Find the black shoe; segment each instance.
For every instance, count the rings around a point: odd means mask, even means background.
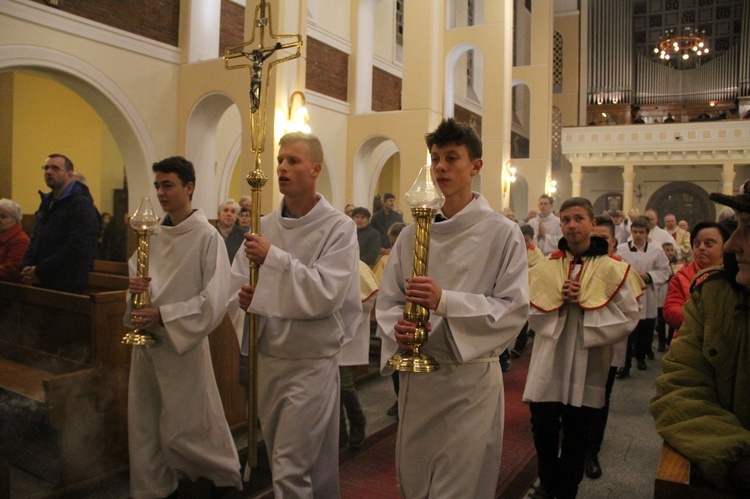
[[[510,356],[507,352],[502,355],[501,355],[499,359],[502,373],[503,372],[508,372],[511,367],[511,360]]]
[[[348,444],[349,448],[354,449],[359,448],[362,444],[365,438],[365,422],[364,415],[362,421],[355,424],[351,424],[349,434],[349,440]]]
[[[629,377],[629,370],[630,369],[622,367],[624,368],[618,368],[616,372],[616,377],[619,378],[624,378]]]
[[[514,349],[510,351],[511,358],[514,359],[522,358],[523,352]]]
[[[637,366],[638,370],[645,370],[647,369],[647,365],[645,361],[645,359],[638,359],[637,362]]]
[[[657,350],[659,352],[665,352],[666,348],[666,347],[665,343],[659,343]]]
[[[592,479],[596,479],[602,476],[602,470],[598,460],[597,456],[587,456],[585,464],[585,472],[586,476]]]
[[[655,358],[653,350],[650,346],[646,353],[646,357],[651,360],[655,360],[653,359]]]
[[[393,417],[398,417],[398,401],[396,401],[387,411],[387,415]]]

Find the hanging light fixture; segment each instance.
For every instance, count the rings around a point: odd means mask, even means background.
[[[673,29],[666,30],[664,35],[660,39],[657,47],[653,49],[654,54],[664,61],[669,61],[673,59],[680,60],[687,60],[693,58],[697,59],[710,52],[704,30],[698,31],[686,26],[684,29],[677,31]]]

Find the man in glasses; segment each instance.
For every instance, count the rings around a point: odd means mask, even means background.
[[[21,274],[23,283],[71,293],[83,293],[87,283],[89,272],[93,265],[95,246],[99,230],[99,215],[87,186],[75,180],[73,163],[66,156],[59,154],[50,154],[43,167],[45,183],[52,191],[48,193],[40,192],[41,202],[36,218],[30,244],[24,258]]]

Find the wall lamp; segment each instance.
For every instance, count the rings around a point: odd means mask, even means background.
[[[298,132],[310,133],[311,129],[309,125],[309,116],[307,108],[305,106],[306,103],[304,93],[300,91],[296,91],[291,94],[289,101],[288,114],[286,123],[284,129],[285,133]]]
[[[516,173],[517,169],[512,164],[510,160],[508,160],[505,165],[503,173],[503,191],[507,192],[511,184],[516,181]]]
[[[557,181],[550,175],[549,174],[546,184],[545,189],[545,193],[551,197],[555,197],[554,196],[557,190]]]

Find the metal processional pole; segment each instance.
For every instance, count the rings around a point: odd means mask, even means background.
[[[251,151],[254,155],[254,169],[245,177],[252,190],[251,232],[256,235],[260,234],[260,219],[262,189],[268,179],[261,168],[261,155],[264,150],[266,135],[268,84],[268,74],[264,88],[263,68],[266,61],[278,51],[288,49],[296,49],[294,53],[276,59],[266,64],[269,74],[275,65],[301,57],[302,38],[300,34],[295,35],[275,34],[272,27],[271,7],[266,0],[260,0],[254,11],[253,30],[249,41],[227,48],[224,57],[226,69],[249,68],[251,73],[249,93],[250,101],[250,115]],[[257,466],[257,429],[258,425],[257,392],[258,369],[257,364],[257,340],[259,324],[259,316],[251,313],[249,318],[248,339],[248,378],[247,391],[248,413],[248,454],[244,480],[248,481],[251,468]],[[253,262],[249,262],[249,281],[252,286],[257,285],[259,266]],[[264,39],[267,28],[271,43],[267,46]],[[297,40],[284,43],[280,41],[291,38]],[[238,64],[231,64],[236,59],[243,60]]]

